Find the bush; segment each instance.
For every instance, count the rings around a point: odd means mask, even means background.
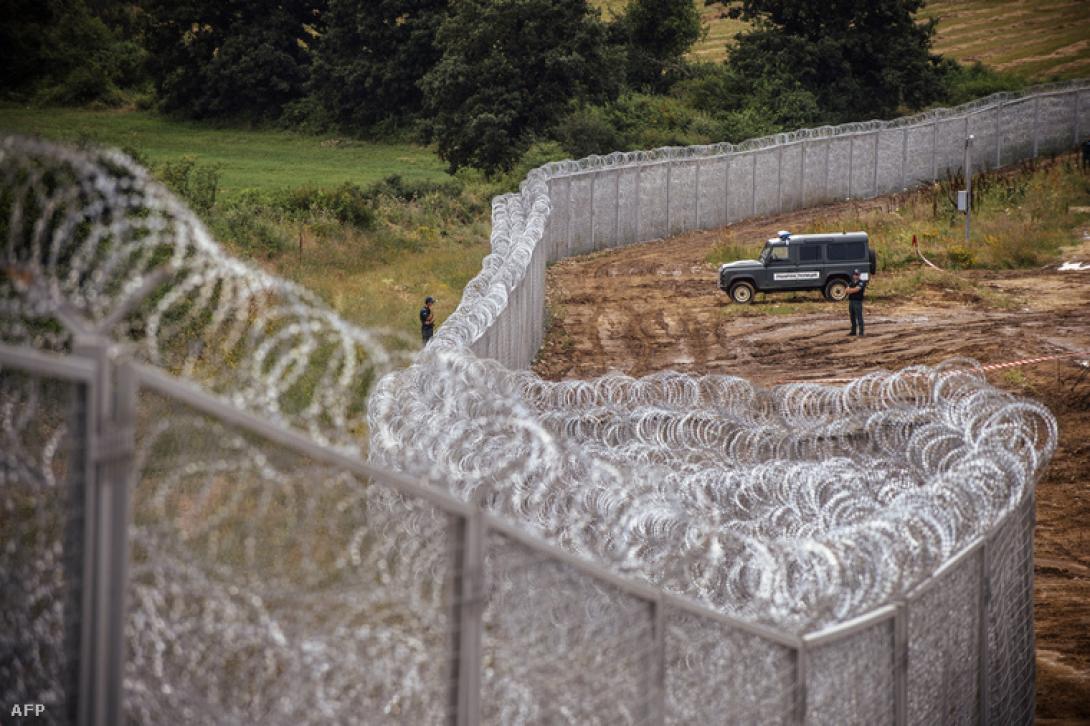
[[[37,99],[45,105],[83,105],[98,101],[108,105],[116,105],[120,99],[120,94],[114,85],[102,74],[87,66],[80,66],[73,69],[59,84],[44,88]]]
[[[269,197],[253,191],[246,191],[235,198],[224,202],[207,218],[214,234],[218,239],[232,243],[250,254],[261,255],[270,258],[288,248],[290,241],[287,236],[276,223],[275,205]]]
[[[753,107],[749,106],[739,110],[719,114],[716,118],[716,139],[736,144],[743,142],[749,139],[757,138],[780,132],[782,128],[765,115]]]
[[[726,65],[719,63],[694,63],[689,66],[690,77],[676,83],[671,91],[672,94],[694,108],[707,113],[713,113],[741,108],[744,104],[746,99],[743,86]]]
[[[376,199],[383,196],[406,202],[419,200],[429,195],[435,194],[456,197],[462,192],[462,184],[456,179],[440,182],[429,180],[406,180],[399,175],[391,175],[369,187],[364,195],[371,199]]]
[[[618,151],[712,143],[717,140],[717,123],[713,117],[687,104],[679,98],[632,93],[622,96],[617,101],[599,106],[586,106],[574,112],[561,121],[553,130],[553,136],[570,156],[578,158],[594,153],[602,154]]]
[[[375,213],[372,203],[372,198],[362,189],[357,185],[346,182],[332,190],[322,192],[318,197],[318,205],[340,222],[361,229],[368,229],[373,227],[375,223]]]
[[[201,164],[192,156],[185,156],[178,160],[165,162],[154,169],[155,174],[171,189],[180,196],[195,210],[202,213],[211,210],[215,204],[221,175],[219,164]]]
[[[944,105],[958,105],[999,92],[1020,90],[1026,86],[1025,81],[1010,73],[997,72],[977,62],[968,67],[954,62],[950,62],[944,66],[943,84],[944,88]]]
[[[946,258],[950,267],[957,269],[962,269],[972,267],[975,261],[973,252],[967,248],[961,245],[952,245],[946,249]]]
[[[619,130],[603,107],[589,106],[578,109],[561,121],[554,132],[554,136],[568,155],[576,159],[594,155],[604,155],[627,147],[627,140],[624,133]]]

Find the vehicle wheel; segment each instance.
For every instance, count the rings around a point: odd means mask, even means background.
[[[829,280],[825,287],[824,292],[826,299],[837,302],[843,301],[847,295],[846,291],[848,288],[847,282],[842,279]]]
[[[876,274],[877,268],[877,263],[876,252],[873,250],[869,250],[869,271],[871,275]]]
[[[739,304],[748,304],[752,302],[755,290],[753,285],[747,282],[737,282],[730,287],[730,296],[733,302]]]

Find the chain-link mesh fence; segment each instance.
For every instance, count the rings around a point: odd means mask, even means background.
[[[1045,409],[994,390],[966,361],[868,376],[841,388],[799,384],[765,390],[733,377],[666,374],[553,384],[522,370],[542,340],[545,264],[561,257],[846,196],[867,196],[913,185],[961,164],[965,133],[978,133],[975,162],[992,166],[1066,147],[1090,126],[1090,89],[1079,82],[891,122],[802,131],[741,145],[643,152],[548,165],[531,173],[518,193],[493,200],[493,248],[458,308],[412,367],[375,379],[404,360],[395,336],[346,324],[309,294],[226,256],[187,210],[120,154],[70,152],[26,138],[4,140],[0,192],[8,236],[1,287],[0,410],[4,414],[3,502],[26,518],[6,518],[0,534],[5,577],[17,578],[0,665],[12,698],[42,698],[57,722],[175,721],[562,722],[828,722],[1027,721],[1033,714],[1032,577],[1033,486],[1056,445],[1055,421]],[[96,513],[85,520],[76,498],[49,500],[58,480]]]
[[[0,702],[10,709],[12,704],[37,703],[45,707],[45,723],[66,723],[74,717],[79,673],[78,662],[68,656],[80,651],[80,632],[84,615],[82,605],[86,458],[85,437],[89,404],[86,383],[77,368],[71,377],[53,378],[38,371],[0,366],[0,586]]]
[[[520,369],[531,362],[541,342],[525,328],[507,349],[489,347],[494,324],[502,310],[506,327],[535,316],[544,308],[544,275],[527,267],[533,250],[543,247],[547,263],[570,256],[736,222],[748,217],[784,212],[840,199],[863,198],[903,191],[963,168],[967,138],[973,134],[972,169],[985,170],[1072,148],[1090,134],[1090,83],[1079,81],[1037,88],[1022,94],[999,94],[952,109],[940,109],[888,122],[876,121],[810,129],[748,141],[742,144],[660,149],[552,163],[530,173],[519,193],[494,199],[492,246],[496,258],[485,265],[436,339],[444,344],[467,345],[476,353]],[[524,278],[531,287],[516,301],[512,293]],[[528,303],[534,312],[520,311]]]

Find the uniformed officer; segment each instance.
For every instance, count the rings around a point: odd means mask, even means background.
[[[851,324],[851,330],[849,336],[857,336],[857,328],[859,338],[864,336],[863,302],[867,281],[861,278],[860,269],[854,269],[851,278],[851,285],[846,291],[848,295],[849,309]]]
[[[434,313],[432,310],[432,306],[435,301],[433,297],[427,296],[424,302],[424,307],[420,309],[419,314],[421,325],[422,342],[426,345],[432,337],[434,330]]]

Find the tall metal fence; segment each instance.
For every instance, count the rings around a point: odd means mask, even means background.
[[[836,200],[866,198],[903,191],[940,178],[963,167],[966,139],[972,134],[971,158],[973,170],[991,169],[1072,148],[1090,135],[1090,82],[1079,81],[1040,87],[1018,94],[1002,93],[951,109],[941,109],[887,122],[876,121],[810,129],[748,141],[739,145],[724,144],[623,153],[544,165],[529,175],[520,194],[497,198],[493,210],[493,255],[469,289],[446,332],[447,339],[471,346],[475,353],[515,368],[528,367],[540,346],[544,319],[544,271],[547,264],[566,257],[664,237],[688,231],[720,227],[750,218],[814,206]]]
[[[242,723],[836,723],[1029,722],[1033,715],[1032,550],[1035,482],[1055,445],[1055,423],[1045,410],[1002,396],[971,371],[924,369],[866,380],[857,390],[872,399],[846,436],[904,468],[887,472],[899,487],[913,477],[936,486],[880,495],[941,508],[879,526],[895,537],[899,521],[929,545],[903,551],[911,570],[931,573],[902,587],[848,568],[842,581],[884,605],[803,631],[738,617],[613,561],[588,561],[567,531],[544,542],[537,493],[520,491],[526,466],[551,470],[539,449],[551,443],[544,402],[530,411],[531,388],[544,400],[550,389],[517,373],[458,393],[482,411],[523,391],[521,418],[487,436],[451,407],[451,431],[439,411],[400,385],[411,371],[438,360],[424,356],[408,371],[387,373],[378,387],[401,407],[360,411],[375,378],[399,364],[380,332],[352,328],[302,292],[224,255],[187,211],[121,157],[90,158],[11,138],[3,143],[3,200],[8,236],[0,301],[0,704],[43,704],[45,723]],[[1086,84],[1075,84],[903,122],[806,132],[737,149],[672,150],[563,163],[530,173],[521,193],[494,201],[493,253],[433,345],[450,366],[474,365],[455,354],[461,344],[517,367],[528,363],[542,336],[544,264],[559,257],[769,211],[768,188],[785,210],[845,193],[870,194],[911,178],[920,126],[932,133],[931,174],[952,164],[966,125],[1014,118],[996,134],[999,162],[1060,148],[1082,132],[1090,105]],[[523,434],[536,438],[482,474],[476,461],[452,448],[410,452],[398,432],[420,426],[418,442],[448,441],[480,451]],[[580,501],[586,528],[624,508],[557,481],[566,501]],[[637,490],[642,476],[561,450],[567,466],[578,459],[588,480],[615,475]],[[775,416],[817,416],[801,389],[785,393]],[[847,445],[819,426],[793,444],[818,453]],[[749,570],[731,576],[760,590],[768,573]],[[496,515],[497,503],[515,501],[528,518]],[[441,485],[476,476],[472,497]],[[900,142],[902,163],[891,172],[886,151]],[[682,384],[710,397],[714,381]],[[672,426],[676,414],[659,407],[654,416]],[[427,476],[400,456],[431,463]],[[753,429],[753,441],[775,435],[768,426]],[[782,456],[773,446],[751,465]],[[748,201],[734,195],[749,178]],[[715,585],[718,573],[692,570]]]
[[[371,723],[1031,723],[1033,716],[1032,554],[1034,507],[1032,487],[999,523],[960,552],[902,600],[824,630],[797,635],[730,617],[566,553],[508,521],[260,418],[92,339],[64,358],[0,344],[0,406],[3,448],[3,626],[3,704],[43,703],[47,723],[201,722],[323,723],[340,719]]]

